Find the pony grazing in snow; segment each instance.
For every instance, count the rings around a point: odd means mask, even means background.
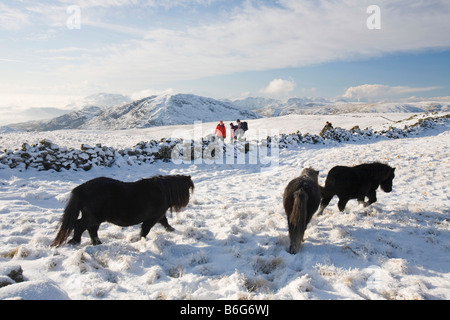
[[[310,168],[302,170],[300,176],[290,181],[284,191],[283,202],[288,221],[290,244],[289,252],[292,254],[296,254],[300,248],[306,228],[312,217],[319,207],[321,199],[321,195],[318,183],[318,176],[319,172]]]
[[[141,237],[146,237],[152,227],[159,221],[169,232],[175,230],[169,225],[165,214],[168,209],[178,212],[189,204],[190,190],[194,191],[194,185],[190,176],[174,175],[158,176],[129,183],[103,177],[91,180],[73,189],[71,196],[60,222],[59,231],[51,246],[59,246],[65,242],[74,229],[74,235],[69,244],[80,244],[83,231],[88,230],[93,245],[101,244],[97,232],[101,223],[108,222],[121,226],[130,226],[142,223],[141,232]],[[77,220],[80,210],[82,214],[81,218]]]
[[[352,167],[336,166],[330,170],[326,179],[325,187],[320,187],[322,195],[322,201],[320,206],[319,215],[323,213],[324,209],[336,194],[339,198],[338,207],[340,211],[344,210],[347,203],[350,199],[355,199],[367,206],[377,201],[376,194],[376,189],[380,186],[382,190],[388,193],[392,191],[393,181],[395,174],[395,169],[385,164],[374,162],[376,163],[363,164]],[[369,202],[364,202],[366,196]]]

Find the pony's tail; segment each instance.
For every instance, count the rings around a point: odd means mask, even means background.
[[[299,228],[301,239],[302,239],[306,228],[307,214],[307,207],[308,195],[302,188],[294,192],[294,201],[291,214],[289,218],[289,223],[295,227],[301,227]]]
[[[62,217],[59,224],[59,230],[57,234],[55,239],[51,245],[52,246],[59,246],[65,242],[70,235],[75,226],[75,223],[78,217],[81,206],[81,200],[79,196],[76,192],[72,191],[71,197],[65,209]]]
[[[326,190],[324,186],[318,185],[319,187],[320,192],[322,196],[322,197],[327,194]]]
[[[326,184],[325,186],[323,186],[319,185],[318,184],[322,199],[331,198],[336,194],[335,190],[333,190],[333,188],[328,185],[328,189]]]

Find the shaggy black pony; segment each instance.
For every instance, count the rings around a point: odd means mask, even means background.
[[[88,230],[93,245],[101,244],[97,232],[101,223],[108,222],[121,226],[129,226],[142,223],[141,236],[146,237],[152,227],[159,221],[168,231],[175,230],[169,225],[165,214],[168,209],[178,211],[188,205],[190,196],[190,188],[193,192],[194,186],[190,176],[174,175],[158,176],[129,183],[103,177],[91,180],[73,189],[71,196],[60,222],[59,231],[51,246],[59,246],[65,242],[74,229],[74,235],[69,244],[80,244],[83,231]],[[80,210],[82,214],[81,218],[77,220]]]
[[[302,243],[305,230],[313,215],[318,209],[321,199],[321,195],[318,183],[318,176],[319,172],[310,168],[302,170],[300,176],[290,181],[284,191],[283,202],[288,221],[290,244],[289,252],[293,255],[297,253]]]
[[[322,214],[324,210],[335,194],[339,197],[338,207],[340,211],[344,210],[347,203],[350,199],[355,199],[367,206],[377,201],[376,194],[376,190],[380,185],[382,190],[388,193],[392,191],[393,180],[395,176],[395,169],[385,164],[374,162],[376,163],[363,164],[352,167],[338,166],[332,168],[329,172],[325,183],[325,187],[320,187],[322,195],[322,200],[318,215]],[[366,195],[368,198],[368,202],[364,202]]]

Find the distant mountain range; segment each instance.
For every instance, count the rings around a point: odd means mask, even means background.
[[[156,95],[132,102],[128,96],[113,94],[100,94],[87,97],[71,107],[80,109],[67,113],[48,120],[32,121],[10,125],[2,131],[13,129],[17,130],[46,131],[69,129],[106,130],[118,130],[159,126],[191,124],[195,121],[211,122],[223,120],[227,122],[239,119],[254,119],[264,117],[273,117],[294,114],[332,114],[377,112],[381,113],[394,112],[422,112],[439,111],[446,112],[450,111],[450,102],[439,102],[427,101],[396,103],[392,102],[367,103],[351,102],[340,99],[308,98],[293,98],[283,101],[258,97],[235,100],[220,100],[189,94],[170,94]]]
[[[375,103],[361,102],[353,102],[342,99],[306,98],[291,98],[284,102],[279,100],[267,99],[258,97],[232,101],[232,103],[246,110],[250,110],[259,114],[265,117],[274,117],[292,114],[319,115],[353,113],[397,113],[410,112],[414,113],[440,111],[445,112],[450,111],[450,98],[449,102],[433,101],[399,102],[379,102]]]
[[[235,121],[239,119],[252,119],[261,118],[262,116],[254,112],[242,109],[229,102],[188,94],[165,94],[157,96],[152,96],[129,103],[110,106],[87,106],[78,111],[73,111],[50,120],[34,121],[10,125],[8,127],[21,130],[38,131],[47,131],[67,129],[110,130],[118,130],[138,128],[147,128],[157,126],[191,124],[195,121],[211,122],[216,121]]]

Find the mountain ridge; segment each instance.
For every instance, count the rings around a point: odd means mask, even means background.
[[[20,130],[27,131],[48,131],[68,129],[99,130],[118,130],[147,128],[161,126],[191,124],[196,121],[209,122],[221,121],[232,122],[238,119],[255,119],[263,117],[278,117],[292,114],[309,115],[327,115],[351,113],[400,113],[445,112],[450,111],[450,102],[435,101],[399,102],[354,102],[341,99],[309,98],[291,98],[284,101],[269,98],[255,97],[233,100],[221,100],[190,94],[183,93],[154,95],[125,103],[127,99],[124,95],[102,94],[86,97],[83,101],[87,103],[98,102],[97,105],[86,105],[82,109],[69,112],[51,119],[25,122],[13,124],[2,127],[0,131]]]
[[[119,130],[139,128],[147,128],[155,126],[176,125],[188,124],[198,121],[208,122],[213,121],[235,121],[239,118],[246,119],[254,119],[263,117],[249,110],[243,110],[231,103],[191,94],[166,94],[150,96],[129,103],[106,107],[92,106],[86,106],[80,110],[70,112],[61,116],[48,120],[34,121],[9,125],[8,127],[21,130],[38,131],[47,131],[67,129],[102,130]]]
[[[285,101],[255,97],[248,98],[231,101],[235,104],[246,110],[251,110],[265,117],[274,117],[283,116],[291,114],[316,115],[354,113],[409,113],[432,112],[445,112],[450,111],[450,100],[446,102],[430,100],[411,102],[407,101],[403,102],[358,102],[350,101],[340,98],[335,99],[315,98],[290,98]],[[255,106],[252,109],[251,105]]]

